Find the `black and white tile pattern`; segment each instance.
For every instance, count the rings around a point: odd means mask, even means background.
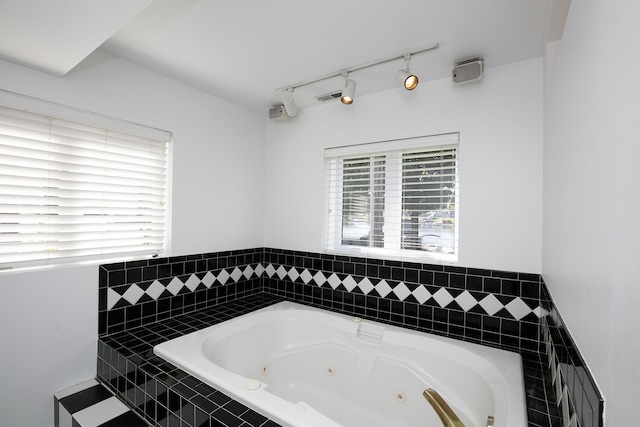
[[[360,258],[266,248],[255,249],[193,255],[106,265],[100,267],[99,306],[99,331],[101,343],[110,342],[108,355],[98,361],[111,385],[129,403],[141,403],[144,408],[137,412],[151,411],[154,419],[164,418],[164,424],[179,423],[201,426],[179,418],[182,412],[192,414],[192,404],[197,414],[204,409],[190,400],[193,392],[177,386],[173,392],[189,402],[185,410],[175,409],[169,401],[159,407],[148,399],[156,392],[144,394],[139,391],[151,387],[139,383],[143,379],[156,381],[165,377],[155,375],[158,359],[149,359],[147,341],[174,337],[179,319],[189,319],[179,328],[181,333],[205,326],[200,317],[212,310],[220,317],[239,313],[237,302],[243,307],[241,311],[255,309],[266,301],[286,299],[401,326],[519,352],[523,357],[527,390],[529,427],[601,427],[602,401],[592,380],[582,372],[583,384],[572,379],[580,369],[587,371],[574,355],[567,359],[565,349],[575,347],[564,345],[566,330],[551,320],[555,309],[540,275],[533,274]],[[228,425],[246,425],[249,421],[228,417],[233,403],[225,410],[202,401],[207,410],[215,408]],[[145,373],[141,380],[136,373],[143,364]],[[558,361],[554,368],[547,361],[554,358]],[[581,393],[590,397],[578,400]]]
[[[135,427],[148,427],[149,425],[140,418],[103,385],[94,379],[93,379],[60,391],[54,394],[54,427],[116,427],[120,426]]]
[[[320,287],[329,287],[334,290],[340,289],[365,295],[371,295],[401,301],[410,300],[422,304],[434,301],[440,308],[447,308],[454,302],[458,308],[465,312],[481,308],[483,313],[492,316],[504,310],[515,320],[520,320],[533,313],[538,319],[546,315],[546,311],[539,305],[539,301],[533,301],[533,307],[517,296],[499,298],[491,293],[450,290],[445,287],[440,287],[432,292],[422,285],[374,278],[344,275],[318,270],[288,268],[282,265],[268,264],[265,269],[259,262],[257,265],[236,266],[228,269],[222,269],[216,272],[209,271],[204,274],[194,274],[174,277],[169,280],[155,280],[149,283],[133,283],[117,291],[113,288],[107,288],[107,310],[136,304],[140,301],[157,300],[163,296],[174,296],[187,291],[194,292],[199,289],[209,289],[213,286],[224,286],[229,283],[236,283],[242,280],[262,277],[263,272],[267,278],[276,278],[293,282],[300,281]]]

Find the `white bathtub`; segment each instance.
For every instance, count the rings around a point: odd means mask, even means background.
[[[342,315],[289,302],[283,302],[163,343],[153,348],[156,354],[217,389],[285,426],[300,427],[390,427],[439,427],[443,425],[435,411],[421,393],[428,388],[435,389],[467,427],[486,427],[488,415],[495,418],[494,427],[526,427],[527,423],[521,359],[517,354]]]

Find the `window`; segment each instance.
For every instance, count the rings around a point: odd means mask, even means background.
[[[427,258],[448,261],[457,261],[458,223],[458,176],[457,171],[458,133],[325,149],[325,167],[328,205],[326,247],[329,252],[361,254],[403,259]]]
[[[170,133],[6,92],[0,91],[0,270],[158,255],[165,251],[166,239],[168,155]]]

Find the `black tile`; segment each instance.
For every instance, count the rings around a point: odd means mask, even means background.
[[[149,425],[140,418],[132,411],[128,411],[109,421],[99,425],[98,427],[120,427],[124,426],[131,427],[148,427]]]
[[[60,399],[59,402],[70,414],[73,414],[109,398],[113,396],[102,384],[98,384]]]

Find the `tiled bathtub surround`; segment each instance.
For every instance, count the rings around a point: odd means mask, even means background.
[[[196,311],[222,308],[221,304],[254,295],[259,298],[265,293],[292,300],[415,329],[520,352],[525,363],[530,426],[565,426],[558,408],[553,381],[546,354],[548,323],[544,321],[553,307],[539,275],[458,267],[388,261],[263,248],[150,260],[101,266],[100,274],[100,334],[107,339],[129,331],[145,330],[146,325],[164,325],[169,321]],[[134,363],[148,360],[126,345],[119,344],[116,351],[134,356]],[[118,367],[103,359],[102,366]],[[568,388],[567,393],[572,396],[581,394]],[[569,423],[573,414],[574,405],[569,408]],[[580,423],[584,427],[600,425]],[[582,416],[575,411],[577,421]]]
[[[551,379],[555,390],[556,404],[562,408],[563,426],[603,427],[603,420],[604,402],[582,356],[578,351],[557,309],[551,302],[551,298],[546,298],[549,315],[544,317],[541,321],[542,337],[544,348],[542,352],[546,355],[547,365],[551,373]],[[572,424],[574,417],[577,423]]]

